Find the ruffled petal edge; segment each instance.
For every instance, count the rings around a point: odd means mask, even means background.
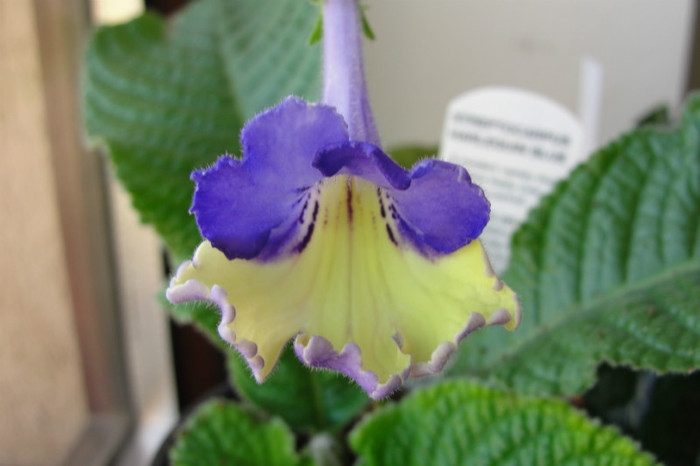
[[[362,351],[356,343],[347,343],[339,353],[328,340],[319,336],[302,333],[296,337],[294,344],[295,353],[302,362],[310,367],[330,369],[341,373],[351,378],[373,399],[380,399],[386,397],[401,387],[410,374],[412,367],[410,363],[400,374],[392,374],[385,383],[380,383],[377,375],[370,370],[362,370]]]
[[[457,349],[462,341],[473,332],[485,326],[503,326],[512,332],[519,327],[522,317],[522,309],[517,294],[513,293],[512,298],[515,304],[515,310],[512,316],[506,309],[500,308],[493,312],[487,321],[482,313],[476,312],[471,314],[462,330],[455,335],[452,341],[444,341],[432,352],[430,361],[414,364],[411,369],[410,376],[416,378],[437,374],[443,370],[450,357]],[[506,285],[496,274],[491,265],[486,252],[482,250],[482,254],[484,261],[485,275],[494,279],[492,286],[494,290],[499,291]]]
[[[221,312],[221,319],[217,329],[221,338],[236,348],[245,359],[255,378],[258,383],[264,382],[268,378],[262,376],[263,370],[268,364],[258,353],[258,347],[254,342],[243,339],[239,340],[229,326],[234,321],[236,313],[234,308],[227,300],[227,293],[221,286],[214,285],[210,288],[197,280],[191,279],[182,284],[170,286],[166,291],[166,299],[175,304],[193,301],[206,301],[215,304]],[[178,270],[191,266],[192,261],[185,261]],[[276,360],[270,364],[276,365]]]

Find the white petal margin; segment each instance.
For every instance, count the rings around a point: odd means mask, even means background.
[[[235,333],[229,328],[229,324],[235,319],[235,309],[227,301],[227,292],[215,284],[210,290],[207,286],[196,280],[190,279],[183,284],[171,286],[166,292],[167,299],[174,304],[195,301],[208,301],[217,305],[221,311],[221,320],[217,328],[219,334],[223,340],[232,344],[245,358],[255,377],[258,382],[265,381],[259,376],[265,364],[264,360],[257,353],[257,344],[246,340],[237,341]],[[188,260],[183,266],[192,265]]]

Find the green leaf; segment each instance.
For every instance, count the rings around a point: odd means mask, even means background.
[[[296,0],[218,0],[218,14],[222,15],[219,25],[221,51],[224,65],[233,87],[231,92],[235,95],[242,114],[247,120],[265,108],[275,105],[290,94],[312,101],[318,100],[321,86],[321,46],[310,47],[308,43],[309,32],[314,29],[318,10],[312,3]]]
[[[671,117],[669,107],[666,105],[659,105],[649,110],[649,111],[642,115],[642,117],[637,120],[637,127],[656,125],[654,126],[666,126],[670,125],[671,121]]]
[[[194,186],[189,177],[190,171],[210,164],[224,153],[239,154],[239,133],[245,121],[263,108],[274,105],[290,93],[315,100],[320,84],[320,48],[306,45],[306,38],[313,25],[315,6],[296,0],[204,0],[190,4],[170,25],[150,12],[126,24],[98,28],[86,51],[83,76],[85,125],[92,141],[105,147],[111,156],[118,177],[131,195],[143,222],[152,223],[178,261],[189,256],[201,239],[193,218],[188,213]]]
[[[318,15],[316,23],[309,39],[309,45],[312,45],[321,40],[323,35],[323,15],[322,10]]]
[[[334,372],[312,369],[303,365],[294,354],[292,348],[288,346],[282,354],[276,368],[268,380],[261,385],[255,381],[242,357],[236,353],[229,353],[227,358],[230,375],[233,385],[241,395],[258,407],[269,413],[282,418],[297,431],[318,431],[338,429],[358,415],[370,403],[367,395],[351,380]]]
[[[203,405],[188,419],[177,435],[176,443],[170,452],[171,463],[175,466],[207,466],[232,465],[291,466],[301,464],[301,460],[295,451],[295,439],[285,424],[279,418],[266,422],[255,419],[235,403],[215,399]]]
[[[593,382],[596,368],[599,362],[606,361],[665,372],[685,372],[700,366],[698,343],[697,303],[700,292],[700,271],[697,267],[677,269],[658,278],[624,290],[589,304],[564,320],[551,326],[548,331],[529,340],[517,348],[492,370],[490,376],[523,393],[578,394]]]
[[[365,13],[365,8],[361,6],[361,19],[363,31],[366,37],[370,40],[375,40],[375,35],[373,31]]]
[[[531,213],[528,220],[514,236],[510,266],[503,278],[518,294],[523,306],[523,326],[509,335],[496,330],[467,340],[452,374],[483,373],[509,387],[532,394],[577,394],[592,383],[596,365],[603,361],[664,372],[670,371],[685,372],[700,367],[700,319],[697,314],[700,294],[700,96],[689,98],[682,126],[675,131],[647,128],[635,130],[594,155],[589,162],[581,166]]]
[[[603,464],[646,465],[654,463],[650,455],[640,452],[635,444],[613,428],[601,426],[563,402],[518,396],[496,391],[464,382],[453,382],[436,385],[426,390],[416,391],[400,403],[389,405],[366,419],[351,433],[350,444],[362,459],[364,465],[400,465],[516,464],[539,465],[570,464]]]
[[[399,165],[406,169],[410,169],[414,164],[423,159],[436,156],[438,149],[437,145],[405,145],[388,148],[386,152]]]

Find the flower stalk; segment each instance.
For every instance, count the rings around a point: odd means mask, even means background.
[[[380,139],[374,121],[369,102],[363,61],[362,40],[362,22],[360,8],[356,0],[325,0],[323,10],[324,29],[323,34],[323,103],[333,107],[342,115],[348,126],[350,141],[369,142],[381,148]]]

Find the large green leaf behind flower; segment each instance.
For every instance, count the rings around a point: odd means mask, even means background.
[[[700,368],[700,242],[700,96],[689,97],[682,123],[677,130],[641,128],[622,137],[594,155],[589,162],[581,166],[530,214],[528,220],[513,237],[511,262],[503,278],[520,295],[524,317],[522,328],[511,334],[495,330],[475,335],[464,343],[452,374],[480,373],[521,392],[558,395],[579,393],[593,382],[596,365],[603,361],[666,372],[685,372]]]
[[[201,239],[194,220],[188,213],[194,186],[189,177],[190,171],[209,165],[223,153],[239,154],[239,133],[246,120],[262,109],[277,104],[288,93],[315,100],[320,84],[320,47],[308,47],[307,39],[317,17],[317,9],[308,2],[296,0],[204,0],[191,4],[170,25],[156,15],[148,13],[126,24],[99,28],[90,42],[85,57],[84,84],[84,116],[89,138],[106,148],[114,164],[117,176],[127,189],[143,221],[152,224],[178,260],[190,256]]]
[[[464,382],[452,382],[436,385],[426,390],[416,391],[400,403],[388,405],[366,419],[351,433],[350,444],[359,455],[363,465],[509,465],[605,464],[610,465],[653,465],[653,459],[647,454],[639,452],[635,444],[615,430],[590,421],[582,414],[563,402],[518,396],[501,392]]]

